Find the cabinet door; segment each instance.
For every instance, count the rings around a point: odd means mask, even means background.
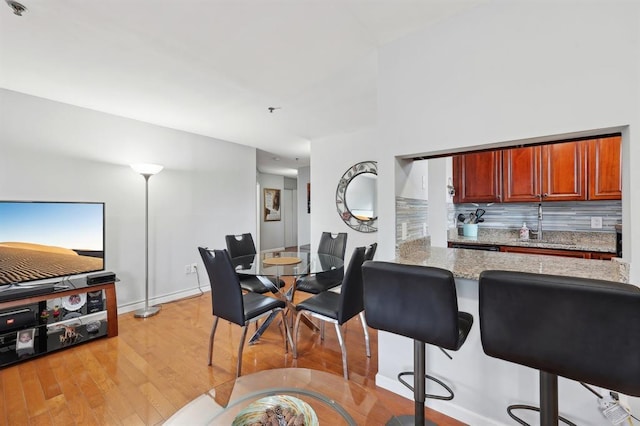
[[[453,169],[454,185],[456,192],[454,199],[454,203],[487,202],[501,202],[501,174],[502,170],[501,151],[488,151],[476,153],[453,156]]]
[[[580,141],[545,145],[541,147],[542,153],[542,189],[544,201],[582,201],[587,199],[586,164],[586,144]]]
[[[523,147],[503,150],[503,202],[535,202],[540,200],[540,185],[541,147]]]
[[[620,200],[622,194],[621,157],[621,136],[617,136],[587,141],[588,149],[588,200]]]
[[[531,254],[548,255],[566,257],[571,257],[588,259],[592,256],[589,252],[566,250],[552,249],[540,248],[518,247],[514,246],[500,246],[500,252]]]

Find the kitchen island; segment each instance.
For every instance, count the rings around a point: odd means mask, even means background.
[[[394,261],[398,263],[430,266],[451,270],[455,277],[460,310],[470,313],[474,316],[474,324],[467,340],[459,351],[449,353],[454,357],[451,361],[437,348],[427,344],[427,373],[440,379],[451,386],[455,393],[455,398],[451,401],[427,400],[426,405],[469,424],[478,425],[503,425],[514,424],[505,411],[508,405],[516,403],[538,405],[538,374],[536,370],[486,356],[482,349],[479,330],[478,303],[478,278],[481,271],[495,269],[580,277],[620,282],[628,282],[628,266],[620,261],[591,260],[548,256],[430,247],[426,246],[424,239],[403,244]],[[379,366],[375,384],[411,399],[413,394],[396,380],[398,372],[413,370],[413,343],[410,339],[380,331],[378,336]],[[579,425],[592,426],[606,424],[606,420],[599,410],[596,397],[577,382],[559,377],[559,413]],[[517,413],[530,424],[538,424],[536,413],[525,412]],[[438,386],[428,380],[426,393],[442,393]]]

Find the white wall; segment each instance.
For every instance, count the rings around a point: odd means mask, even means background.
[[[598,129],[623,129],[624,169],[631,173],[623,188],[627,214],[623,221],[625,241],[640,241],[640,229],[634,230],[629,214],[640,201],[640,187],[631,188],[630,182],[639,180],[630,166],[640,154],[640,138],[633,128],[638,122],[638,68],[638,3],[623,1],[601,2],[587,4],[567,2],[504,2],[480,6],[461,15],[382,47],[379,53],[379,132],[378,137],[380,188],[380,249],[382,255],[393,256],[395,215],[393,202],[394,190],[395,156],[442,153],[482,146],[497,146],[523,140],[582,132],[598,133]],[[632,260],[634,250],[631,246],[624,257]]]
[[[395,236],[395,176],[401,164],[395,157],[419,154],[440,154],[477,147],[505,146],[518,141],[535,141],[559,135],[597,134],[605,130],[619,130],[623,135],[623,222],[626,260],[631,263],[631,282],[640,282],[640,273],[634,265],[640,264],[640,230],[630,218],[640,207],[640,186],[630,184],[640,180],[640,169],[632,166],[640,161],[640,133],[636,129],[640,124],[640,3],[627,1],[593,2],[500,2],[480,6],[461,15],[382,47],[379,54],[379,133],[376,145],[379,155],[380,236],[380,258],[393,258]],[[508,422],[503,406],[523,395],[535,395],[536,389],[525,386],[518,389],[518,395],[495,395],[491,389],[485,394],[493,400],[483,404],[462,398],[446,403],[432,403],[440,410],[458,417],[465,416],[483,425],[482,416],[492,419],[491,423]],[[398,342],[387,333],[379,333],[379,378],[395,381]],[[561,403],[587,424],[602,424],[603,418],[587,420],[581,416],[594,413],[594,403],[582,389],[561,393]],[[440,356],[430,347],[427,358]],[[446,367],[435,373],[447,377]],[[313,184],[326,176],[314,176]],[[586,403],[590,408],[581,412]]]
[[[395,179],[397,185],[396,190],[396,195],[400,197],[424,200],[428,200],[428,160],[421,160],[415,161],[411,160],[407,160],[401,162],[397,168]]]
[[[307,184],[310,183],[310,167],[302,167],[298,169],[298,195],[297,199],[298,209],[298,245],[310,244],[310,231],[311,215],[307,209]]]
[[[265,221],[263,211],[260,215],[260,250],[281,249],[285,247],[284,234],[285,231],[281,205],[281,221]],[[260,173],[258,173],[258,181],[261,187],[260,198],[260,210],[264,205],[264,189],[278,189],[283,191],[284,187],[284,176]],[[282,191],[281,193],[281,203],[283,202]]]
[[[377,241],[378,233],[364,233],[356,231],[345,224],[339,216],[336,207],[336,189],[342,176],[350,167],[359,162],[366,161],[378,161],[377,149],[371,142],[376,139],[375,130],[370,129],[312,141],[311,146],[311,235],[311,250],[317,249],[322,231],[335,233],[344,232],[348,234],[345,260],[347,263],[354,248],[367,245]],[[375,211],[380,211],[378,206]]]
[[[106,205],[106,269],[115,272],[121,280],[117,285],[118,304],[121,312],[140,307],[144,297],[144,179],[130,168],[129,164],[137,162],[153,162],[165,165],[165,169],[149,180],[149,267],[150,299],[161,302],[193,293],[197,287],[196,275],[184,275],[184,265],[197,262],[202,286],[208,288],[208,278],[197,251],[199,245],[215,248],[225,248],[224,235],[235,231],[256,232],[255,171],[255,149],[244,146],[165,128],[5,90],[0,90],[0,199],[64,201],[104,201]]]

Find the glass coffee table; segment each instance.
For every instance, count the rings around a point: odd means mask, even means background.
[[[188,404],[173,415],[165,424],[170,425],[196,424],[231,425],[243,426],[255,423],[257,414],[253,416],[253,420],[247,420],[246,413],[253,414],[250,410],[258,406],[266,412],[270,409],[277,411],[276,405],[287,406],[287,401],[298,400],[314,412],[310,417],[306,412],[306,419],[316,419],[320,425],[365,425],[376,424],[399,425],[385,406],[372,391],[340,376],[316,370],[300,368],[283,368],[264,371],[244,376],[217,386]],[[271,407],[259,405],[267,400]],[[306,426],[315,424],[307,421]]]

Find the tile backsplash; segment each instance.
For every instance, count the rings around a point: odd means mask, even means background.
[[[614,225],[620,223],[622,219],[622,212],[621,201],[612,201],[557,202],[543,202],[543,230],[562,231],[607,232],[615,233]],[[525,221],[529,229],[537,230],[537,221],[538,203],[497,203],[490,205],[484,203],[479,205],[471,204],[452,204],[450,209],[453,213],[450,217],[450,227],[452,227],[454,218],[460,213],[467,214],[473,212],[478,208],[485,209],[484,222],[480,226],[484,227],[504,229],[519,229]],[[591,228],[591,217],[602,217],[602,229]]]
[[[554,202],[543,202],[543,230],[560,231],[608,232],[615,232],[614,225],[622,222],[622,210],[621,201],[614,201]],[[485,222],[481,223],[481,227],[504,229],[519,229],[525,221],[529,229],[537,230],[537,203],[475,203],[473,204],[449,204],[448,208],[449,228],[455,227],[455,219],[459,213],[467,215],[479,208],[486,210],[484,217]],[[428,216],[428,201],[401,197],[396,197],[396,246],[402,242],[402,223],[406,224],[406,240],[413,240],[424,237],[424,229],[426,225]],[[602,217],[602,229],[591,228],[591,217]]]

